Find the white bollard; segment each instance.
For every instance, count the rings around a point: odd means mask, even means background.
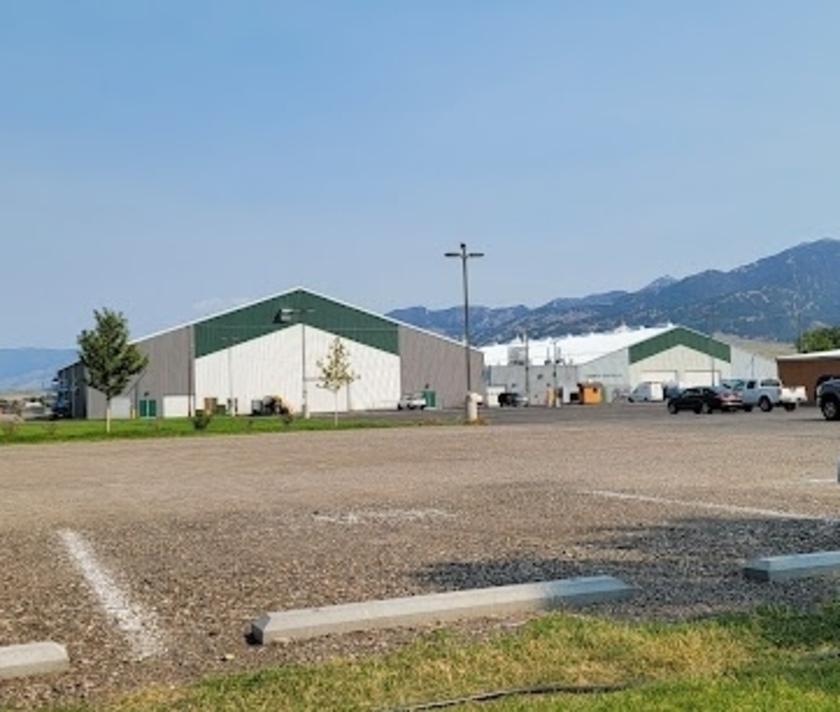
[[[466,419],[468,423],[475,423],[478,419],[478,399],[475,393],[469,393],[466,397]]]

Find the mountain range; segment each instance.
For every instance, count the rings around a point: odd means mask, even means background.
[[[525,331],[533,338],[611,330],[621,326],[649,326],[671,322],[709,333],[725,333],[744,338],[792,342],[802,330],[822,325],[840,324],[840,241],[831,238],[805,243],[730,271],[708,270],[680,279],[665,275],[638,291],[614,291],[573,298],[559,297],[533,309],[522,305],[496,308],[477,306],[470,309],[471,338],[478,345],[511,341]],[[392,311],[387,316],[458,339],[463,334],[463,307],[434,310],[416,306]]]
[[[0,353],[0,393],[13,392],[38,391],[50,385],[58,369],[76,360],[77,352],[71,349],[17,348],[1,348]]]
[[[659,278],[639,291],[611,291],[579,297],[559,297],[535,308],[519,305],[503,307],[471,307],[471,333],[474,342],[479,345],[512,341],[526,329],[530,337],[537,338],[615,329],[620,326],[649,326],[671,322],[707,332],[768,341],[792,342],[802,330],[817,326],[840,324],[840,240],[825,239],[803,244],[729,271],[709,270],[680,279],[667,276]],[[74,349],[0,349],[0,392],[36,390],[50,384],[58,368],[77,359]],[[461,338],[463,330],[463,312],[460,306],[436,310],[415,306],[390,312],[388,316],[455,338]]]

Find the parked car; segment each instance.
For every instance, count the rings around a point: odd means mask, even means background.
[[[823,415],[826,420],[840,420],[840,378],[823,382],[817,389],[817,403],[821,410]]]
[[[663,384],[658,382],[644,382],[637,385],[630,393],[628,397],[628,402],[662,402],[665,398]]]
[[[719,397],[722,411],[734,411],[743,409],[743,400],[742,391],[735,388],[730,388],[722,385],[714,389],[717,393]]]
[[[510,391],[506,391],[498,394],[498,403],[500,407],[513,407],[528,406],[528,399],[521,393]]]
[[[703,412],[710,413],[716,410],[723,412],[737,410],[741,407],[738,396],[727,389],[716,389],[708,387],[686,388],[679,394],[670,398],[667,403],[667,409],[672,415],[684,410],[690,410],[698,414]]]
[[[772,379],[750,380],[746,381],[742,390],[743,406],[745,411],[749,412],[756,406],[764,412],[770,412],[778,405],[788,411],[796,410],[797,405],[807,400],[804,387],[788,388],[783,386],[779,379]]]
[[[50,420],[54,419],[52,409],[41,401],[34,400],[30,400],[23,403],[20,411],[20,415],[23,420]]]
[[[405,409],[410,410],[418,409],[423,410],[427,407],[425,396],[421,393],[416,393],[412,394],[405,394],[398,402],[397,409],[401,410]]]

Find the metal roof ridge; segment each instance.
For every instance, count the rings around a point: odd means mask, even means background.
[[[317,291],[302,287],[295,288],[313,295],[333,302],[345,307],[357,310],[371,316],[385,320],[397,325],[447,341],[458,346],[463,347],[464,343],[445,335],[422,328],[382,314],[378,314],[367,309],[321,293]],[[481,351],[478,347],[471,345],[469,350],[481,353]]]
[[[840,358],[840,349],[833,349],[829,350],[819,351],[801,353],[780,355],[775,358],[778,360],[791,361],[828,358]]]
[[[315,290],[300,285],[296,286],[229,308],[186,322],[159,330],[131,340],[130,343],[135,344],[145,341],[217,318],[298,291],[304,292],[337,304],[343,306],[415,331],[447,341],[463,348],[463,342],[452,338],[393,318],[327,295]],[[478,353],[482,353],[478,347],[471,345],[470,350]],[[68,366],[75,365],[78,361]]]

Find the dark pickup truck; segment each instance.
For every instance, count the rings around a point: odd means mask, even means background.
[[[840,420],[840,379],[833,379],[825,382],[818,386],[817,391],[817,403],[821,410],[826,420]]]
[[[511,407],[528,406],[528,400],[526,396],[517,392],[506,391],[498,394],[498,405],[501,407]]]

